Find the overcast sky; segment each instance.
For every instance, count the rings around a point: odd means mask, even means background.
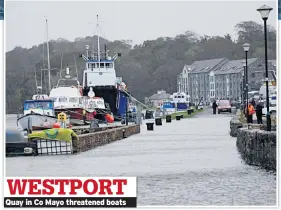
[[[99,15],[102,33],[108,40],[131,39],[135,45],[147,40],[155,39],[159,37],[173,37],[188,30],[193,31],[201,35],[205,34],[211,36],[229,33],[233,36],[237,34],[234,27],[239,21],[254,21],[262,24],[261,15],[255,10],[264,4],[274,8],[269,18],[268,23],[276,28],[277,15],[276,6],[276,1],[224,1],[203,1],[143,2],[100,2],[96,1],[88,2],[69,1],[51,2],[46,1],[36,2],[21,2],[7,1],[6,6],[5,18],[6,20],[6,51],[12,50],[16,46],[29,47],[42,43],[46,38],[45,15],[48,19],[49,24],[49,39],[65,38],[71,41],[78,37],[93,36],[96,22],[96,15]]]

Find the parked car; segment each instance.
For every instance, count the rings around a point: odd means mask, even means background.
[[[218,114],[220,114],[222,112],[227,112],[231,113],[231,104],[229,100],[220,100],[218,103]]]
[[[20,131],[13,129],[7,129],[6,132],[6,156],[31,156],[38,155],[37,144],[36,142],[28,142],[28,140],[24,138],[24,136]]]
[[[236,106],[241,104],[241,100],[240,102],[238,101],[231,101],[231,105],[232,107],[236,107]]]

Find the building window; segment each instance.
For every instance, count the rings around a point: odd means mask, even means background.
[[[214,76],[210,76],[210,82],[214,82]]]

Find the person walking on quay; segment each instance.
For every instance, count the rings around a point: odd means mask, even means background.
[[[212,105],[213,110],[213,114],[216,114],[217,104],[215,100],[214,101]]]
[[[262,102],[258,102],[256,106],[256,111],[257,123],[259,124],[263,124],[262,117],[262,109],[264,108],[261,103]]]
[[[255,109],[256,106],[256,103],[254,98],[253,97],[251,103]]]
[[[255,112],[254,106],[250,103],[248,105],[248,120],[247,118],[248,122],[249,123],[253,123],[253,115]]]

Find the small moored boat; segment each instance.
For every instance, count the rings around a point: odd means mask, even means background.
[[[32,126],[32,130],[40,130],[45,129],[52,128],[53,124],[57,121],[54,110],[54,103],[52,99],[47,98],[47,95],[35,95],[34,97],[33,95],[33,100],[26,100],[24,103],[24,112],[23,116],[19,117],[17,120],[17,126],[19,126],[20,125],[23,130],[28,130],[29,128],[29,124],[30,122]]]

